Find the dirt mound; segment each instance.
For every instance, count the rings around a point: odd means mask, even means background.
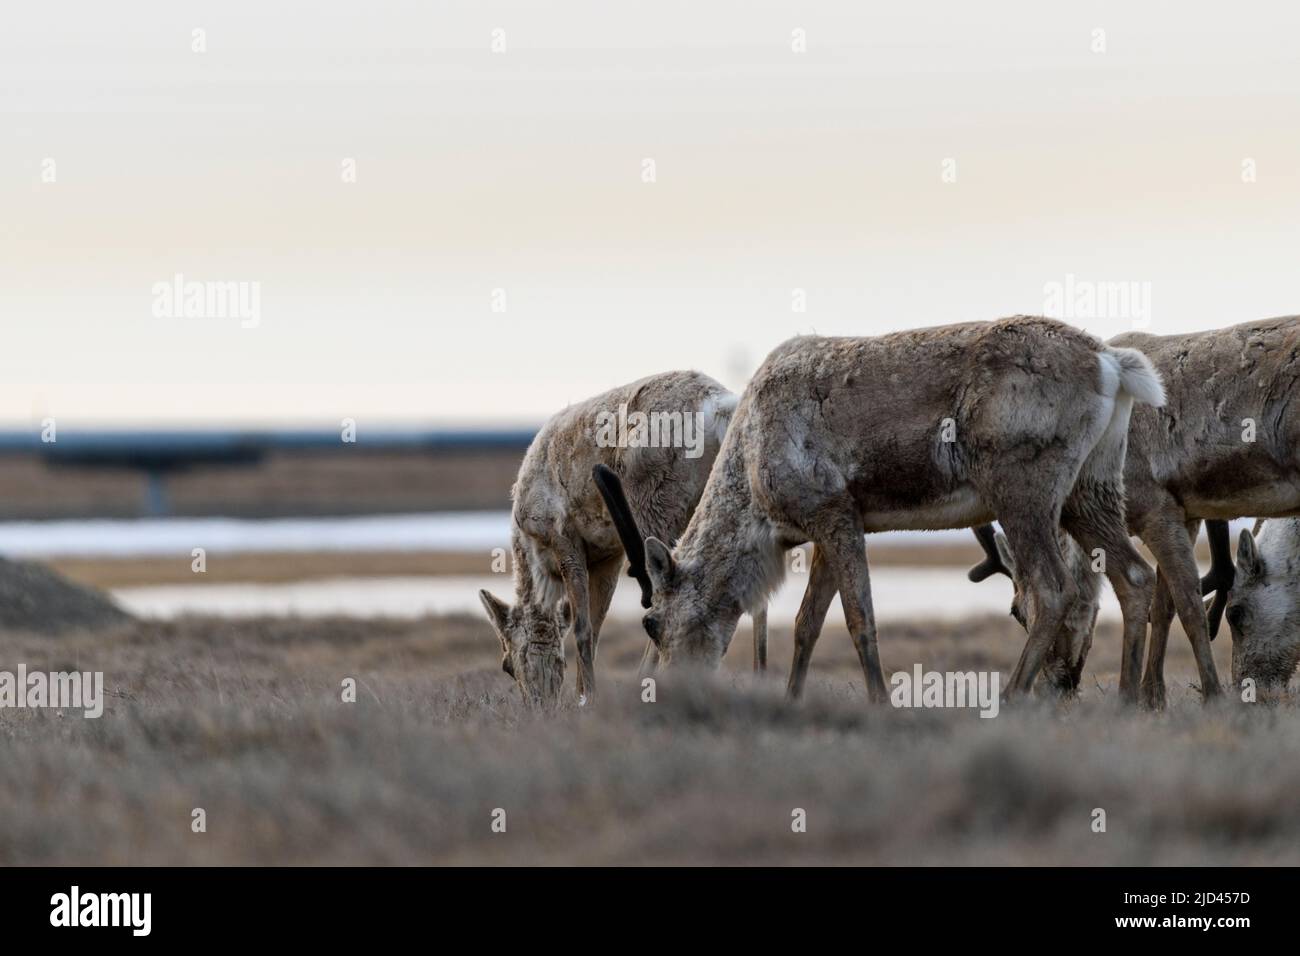
[[[55,634],[78,629],[100,629],[129,621],[131,617],[100,591],[77,584],[38,564],[0,558],[0,628],[25,630],[43,634]]]

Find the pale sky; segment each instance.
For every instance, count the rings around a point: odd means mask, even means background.
[[[566,403],[654,371],[695,366],[736,387],[773,345],[796,333],[859,334],[1045,310],[1048,283],[1137,282],[1150,298],[1144,314],[1077,316],[1076,323],[1106,336],[1148,321],[1153,332],[1179,332],[1300,311],[1300,7],[1282,3],[1020,3],[706,2],[134,2],[126,6],[88,1],[6,6],[0,30],[0,425],[21,427],[53,414],[61,425],[190,423],[335,424],[341,416],[394,423],[534,423]],[[153,287],[179,273],[189,280],[260,283],[260,321],[155,316]],[[493,312],[493,289],[505,290],[506,312]],[[206,53],[193,52],[194,29],[205,30]],[[343,182],[344,160],[355,160],[356,182]],[[643,182],[643,160],[654,160],[656,182]],[[794,289],[805,290],[806,312],[793,311]],[[504,31],[505,52],[493,53],[494,30]]]

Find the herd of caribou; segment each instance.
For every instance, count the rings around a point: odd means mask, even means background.
[[[838,592],[872,702],[886,699],[863,534],[880,531],[973,528],[988,557],[969,573],[975,582],[1001,571],[1016,583],[1012,612],[1029,634],[1006,693],[1021,696],[1038,680],[1065,693],[1077,688],[1095,627],[1103,573],[1118,598],[1124,622],[1119,690],[1124,701],[1164,706],[1164,652],[1175,612],[1191,643],[1205,700],[1223,694],[1210,644],[1225,608],[1232,635],[1232,682],[1286,686],[1300,656],[1300,521],[1271,521],[1259,540],[1243,530],[1233,567],[1227,520],[1300,515],[1300,393],[1300,316],[1183,335],[1127,333],[1106,342],[1048,318],[1019,316],[862,338],[796,337],[773,350],[738,397],[699,372],[654,375],[564,409],[547,422],[528,449],[513,490],[514,604],[480,593],[503,652],[503,666],[530,702],[552,705],[563,693],[565,634],[574,630],[579,703],[593,699],[597,639],[625,560],[641,588],[648,642],[642,670],[688,663],[717,667],[744,612],[753,616],[755,669],[767,666],[766,603],[785,573],[787,550],[812,542],[807,586],[795,623],[789,695],[799,696],[828,607]],[[635,412],[693,412],[704,427],[703,451],[600,443],[593,436],[597,416],[623,406]],[[1203,581],[1192,550],[1202,521],[1207,523],[1213,566]],[[1159,567],[1153,572],[1129,536],[1146,544]],[[1216,592],[1208,617],[1201,597]]]

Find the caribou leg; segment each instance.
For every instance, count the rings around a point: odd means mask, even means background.
[[[1154,587],[1154,574],[1133,545],[1123,522],[1122,491],[1091,485],[1084,489],[1094,500],[1098,497],[1120,503],[1120,508],[1073,507],[1084,502],[1071,501],[1062,519],[1066,530],[1089,556],[1100,548],[1104,561],[1104,571],[1121,605],[1124,628],[1121,659],[1120,696],[1126,703],[1137,703],[1148,618]]]
[[[1153,710],[1164,709],[1166,702],[1166,689],[1163,672],[1163,668],[1170,629],[1175,613],[1175,609],[1167,578],[1162,569],[1158,572],[1156,593],[1151,610],[1151,637],[1142,684],[1142,696],[1145,706]]]
[[[768,609],[766,605],[755,611],[751,615],[753,638],[753,670],[758,673],[765,673],[767,669],[768,643]]]
[[[1007,699],[1030,693],[1047,651],[1057,640],[1063,629],[1067,613],[1077,597],[1077,590],[1069,574],[1062,556],[1055,521],[1035,516],[1018,516],[999,516],[1011,550],[1017,557],[1016,564],[1023,579],[1023,590],[1028,600],[1028,639],[1006,690]]]
[[[1208,609],[1208,629],[1211,642],[1216,637],[1230,591],[1235,581],[1235,567],[1231,553],[1228,522],[1218,519],[1205,521],[1211,556],[1211,569],[1201,581],[1201,596],[1214,592],[1214,597]],[[1196,537],[1193,532],[1193,544]]]
[[[1192,545],[1188,538],[1185,519],[1175,513],[1175,505],[1153,511],[1141,529],[1141,537],[1154,554],[1163,573],[1179,619],[1190,641],[1197,664],[1203,698],[1207,700],[1220,695],[1222,691],[1209,641],[1207,620],[1200,596],[1200,581]]]
[[[863,671],[869,698],[872,703],[884,703],[888,696],[879,657],[867,558],[863,533],[856,516],[847,516],[833,525],[824,541],[839,583],[839,589],[846,622],[854,643]]]
[[[834,573],[821,546],[814,545],[809,572],[809,579],[794,626],[794,656],[787,686],[787,695],[792,699],[798,698],[802,693],[812,653],[821,631],[828,610],[837,590]]]
[[[573,613],[573,626],[579,666],[577,678],[578,699],[580,705],[588,704],[594,699],[595,689],[595,645],[590,612],[589,582],[585,559],[579,548],[562,535],[555,538],[555,549],[559,558],[560,572],[566,589],[570,607]]]
[[[588,569],[589,589],[589,618],[592,636],[592,647],[593,661],[595,656],[602,624],[608,613],[619,579],[623,561],[621,555]]]

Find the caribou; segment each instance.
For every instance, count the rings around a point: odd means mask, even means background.
[[[1241,529],[1237,554],[1237,582],[1233,588],[1227,606],[1227,620],[1233,637],[1231,666],[1233,683],[1239,684],[1250,678],[1261,689],[1285,689],[1300,662],[1300,518],[1269,519],[1256,524],[1255,530]]]
[[[1060,545],[1072,578],[1078,587],[1081,598],[1077,611],[1067,620],[1069,656],[1048,655],[1040,681],[1061,696],[1070,696],[1077,692],[1092,642],[1100,604],[1101,578],[1097,557],[1086,553],[1065,533],[1060,534]],[[1215,593],[1206,607],[1210,640],[1215,638],[1235,577],[1228,539],[1228,522],[1210,519],[1206,524],[1212,559],[1212,569],[1201,580],[1202,593]],[[973,529],[986,557],[967,573],[971,581],[980,582],[995,574],[1001,574],[1017,582],[1015,558],[1005,537],[990,524]],[[1160,612],[1151,616],[1153,627],[1167,636],[1173,616],[1167,603]],[[1018,585],[1009,612],[1024,628],[1026,624],[1021,605],[1021,596]],[[1169,599],[1167,590],[1157,591],[1156,602]]]
[[[1122,694],[1135,701],[1154,576],[1125,533],[1122,472],[1130,413],[1135,402],[1157,406],[1165,400],[1159,376],[1137,350],[1107,346],[1093,336],[1053,319],[1018,316],[865,338],[796,337],[777,347],[758,369],[741,398],[698,506],[675,547],[641,525],[614,493],[604,495],[629,555],[640,556],[651,587],[651,606],[642,623],[666,667],[682,663],[717,667],[742,612],[760,606],[785,574],[784,551],[810,540],[814,546],[807,587],[796,619],[794,657],[786,692],[798,698],[830,603],[838,591],[871,701],[885,701],[863,532],[971,527],[998,518],[1014,548],[1026,587],[1028,638],[1007,690],[1017,696],[1030,689],[1050,646],[1066,654],[1064,623],[1079,599],[1056,537],[1060,526],[1087,547],[1105,550],[1107,574],[1123,608],[1125,626]]]
[[[1211,625],[1215,631],[1233,582],[1226,521],[1244,516],[1283,517],[1300,513],[1300,409],[1294,401],[1300,373],[1300,316],[1237,324],[1220,330],[1164,336],[1133,332],[1110,339],[1110,346],[1140,349],[1150,359],[1164,382],[1167,400],[1163,407],[1139,407],[1132,415],[1123,477],[1128,530],[1142,539],[1158,561],[1158,582],[1151,618],[1151,640],[1142,681],[1143,702],[1161,709],[1167,700],[1163,669],[1170,625],[1175,611],[1190,641],[1198,669],[1201,693],[1207,701],[1222,692],[1210,645]],[[1208,520],[1213,565],[1205,580],[1200,579],[1193,548],[1202,520]],[[1217,593],[1208,622],[1200,596],[1213,589]],[[984,574],[992,562],[990,558],[971,574]]]
[[[568,407],[552,417],[537,434],[526,453],[512,491],[511,551],[513,558],[515,601],[513,606],[484,590],[478,592],[501,648],[503,670],[515,680],[526,701],[551,707],[560,699],[565,672],[564,637],[571,625],[578,654],[578,703],[585,704],[595,695],[595,648],[623,566],[623,546],[596,487],[593,469],[598,464],[620,479],[627,492],[621,508],[664,540],[676,540],[696,508],[738,398],[709,376],[688,370],[650,376]],[[766,607],[756,606],[753,611],[754,669],[765,670],[767,648]],[[631,573],[642,581],[642,604],[649,606],[649,582],[637,561]],[[654,647],[647,642],[647,658],[653,658]]]
[[[1100,604],[1101,575],[1094,569],[1094,562],[1064,530],[1058,530],[1058,540],[1070,578],[1077,589],[1078,598],[1072,612],[1067,615],[1064,624],[1066,635],[1060,652],[1056,646],[1049,648],[1039,680],[1041,685],[1061,696],[1070,696],[1077,691],[1092,642]],[[984,525],[974,531],[986,555],[985,560],[967,573],[972,581],[981,581],[995,573],[1002,573],[1014,582],[1019,581],[1015,559],[1005,535],[996,531],[992,525]],[[1027,622],[1023,608],[1023,597],[1018,588],[1011,604],[1011,616],[1027,629]]]

